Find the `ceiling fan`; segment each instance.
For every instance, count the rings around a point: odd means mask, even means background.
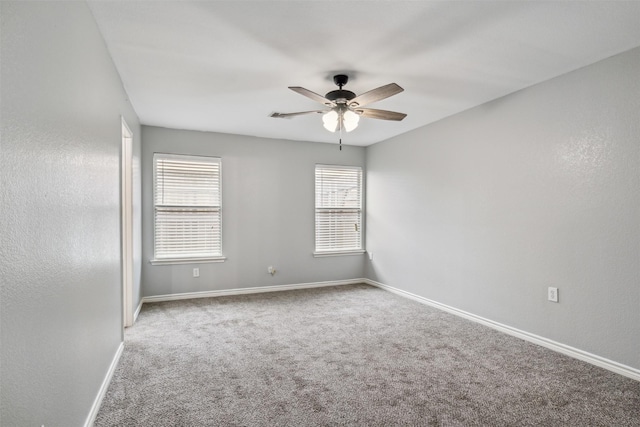
[[[343,129],[349,132],[356,128],[360,117],[397,121],[403,120],[407,114],[397,112],[362,107],[370,104],[388,98],[405,90],[394,82],[377,88],[357,96],[352,91],[342,89],[348,81],[348,75],[338,74],[333,77],[334,82],[340,89],[328,92],[324,97],[307,89],[295,86],[288,88],[298,93],[324,105],[326,109],[289,113],[272,112],[271,117],[280,118],[289,118],[301,115],[317,113],[323,114],[323,123],[325,128],[332,132]]]

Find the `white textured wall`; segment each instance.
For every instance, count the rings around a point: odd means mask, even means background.
[[[0,424],[4,426],[80,426],[85,422],[122,337],[122,313],[120,247],[120,184],[121,114],[135,133],[138,157],[140,127],[87,5],[83,2],[4,2],[0,3],[1,27],[1,196],[1,306]]]
[[[367,249],[373,253],[373,261],[367,261],[367,277],[474,314],[590,352],[640,370],[640,49],[636,49],[367,148]],[[560,302],[556,304],[546,301],[547,286],[559,287]]]
[[[364,166],[365,150],[361,147],[346,147],[340,152],[337,144],[311,143],[192,131],[185,131],[143,126],[142,170],[143,178],[143,294],[147,296],[167,294],[360,278],[363,274],[363,255],[316,258],[312,256],[314,249],[314,167],[316,163]],[[223,253],[228,259],[223,263],[151,265],[147,262],[153,257],[153,223],[152,180],[154,152],[217,156],[222,158],[223,233]],[[275,276],[268,275],[266,268],[272,264],[277,271]],[[200,268],[200,277],[192,278],[193,267]]]

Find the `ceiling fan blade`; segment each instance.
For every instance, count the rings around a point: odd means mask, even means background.
[[[403,120],[406,116],[406,114],[392,111],[375,109],[363,108],[358,108],[354,110],[363,117],[370,118],[386,120],[399,121]]]
[[[394,83],[389,84],[385,85],[364,93],[356,97],[349,102],[349,105],[355,107],[367,105],[374,102],[382,100],[399,93],[405,90],[398,85]]]
[[[314,113],[324,113],[329,111],[331,110],[315,110],[311,111],[298,112],[290,113],[281,113],[275,112],[270,115],[270,117],[277,118],[290,118],[296,116]]]
[[[316,93],[304,88],[300,87],[290,87],[288,88],[294,91],[315,101],[328,106],[334,106],[335,104],[334,102]]]

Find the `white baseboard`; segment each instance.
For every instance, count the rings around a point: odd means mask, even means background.
[[[362,279],[362,282],[419,302],[495,329],[502,332],[550,349],[569,356],[608,370],[635,380],[640,381],[640,370],[634,368],[555,341],[490,320],[482,317],[414,294],[409,292],[368,279]]]
[[[92,405],[91,409],[84,425],[86,427],[91,427],[93,426],[101,405],[117,366],[124,349],[124,343],[121,342],[114,356],[96,397]]]
[[[365,283],[366,279],[360,278],[355,279],[307,283],[283,285],[242,288],[196,292],[171,294],[143,297],[141,303],[169,301],[187,299],[227,296],[282,291],[332,286],[347,285],[352,284]]]
[[[143,303],[142,298],[137,308],[134,313],[133,318],[133,323],[134,325],[140,312],[142,308]]]

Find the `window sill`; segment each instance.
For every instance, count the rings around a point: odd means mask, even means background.
[[[361,255],[365,253],[364,249],[360,250],[338,251],[315,252],[313,254],[314,257],[325,257],[344,256],[357,255]]]
[[[195,258],[173,259],[153,259],[148,262],[153,265],[163,265],[182,264],[205,263],[215,263],[224,262],[226,259],[226,257],[221,256],[219,257]]]

